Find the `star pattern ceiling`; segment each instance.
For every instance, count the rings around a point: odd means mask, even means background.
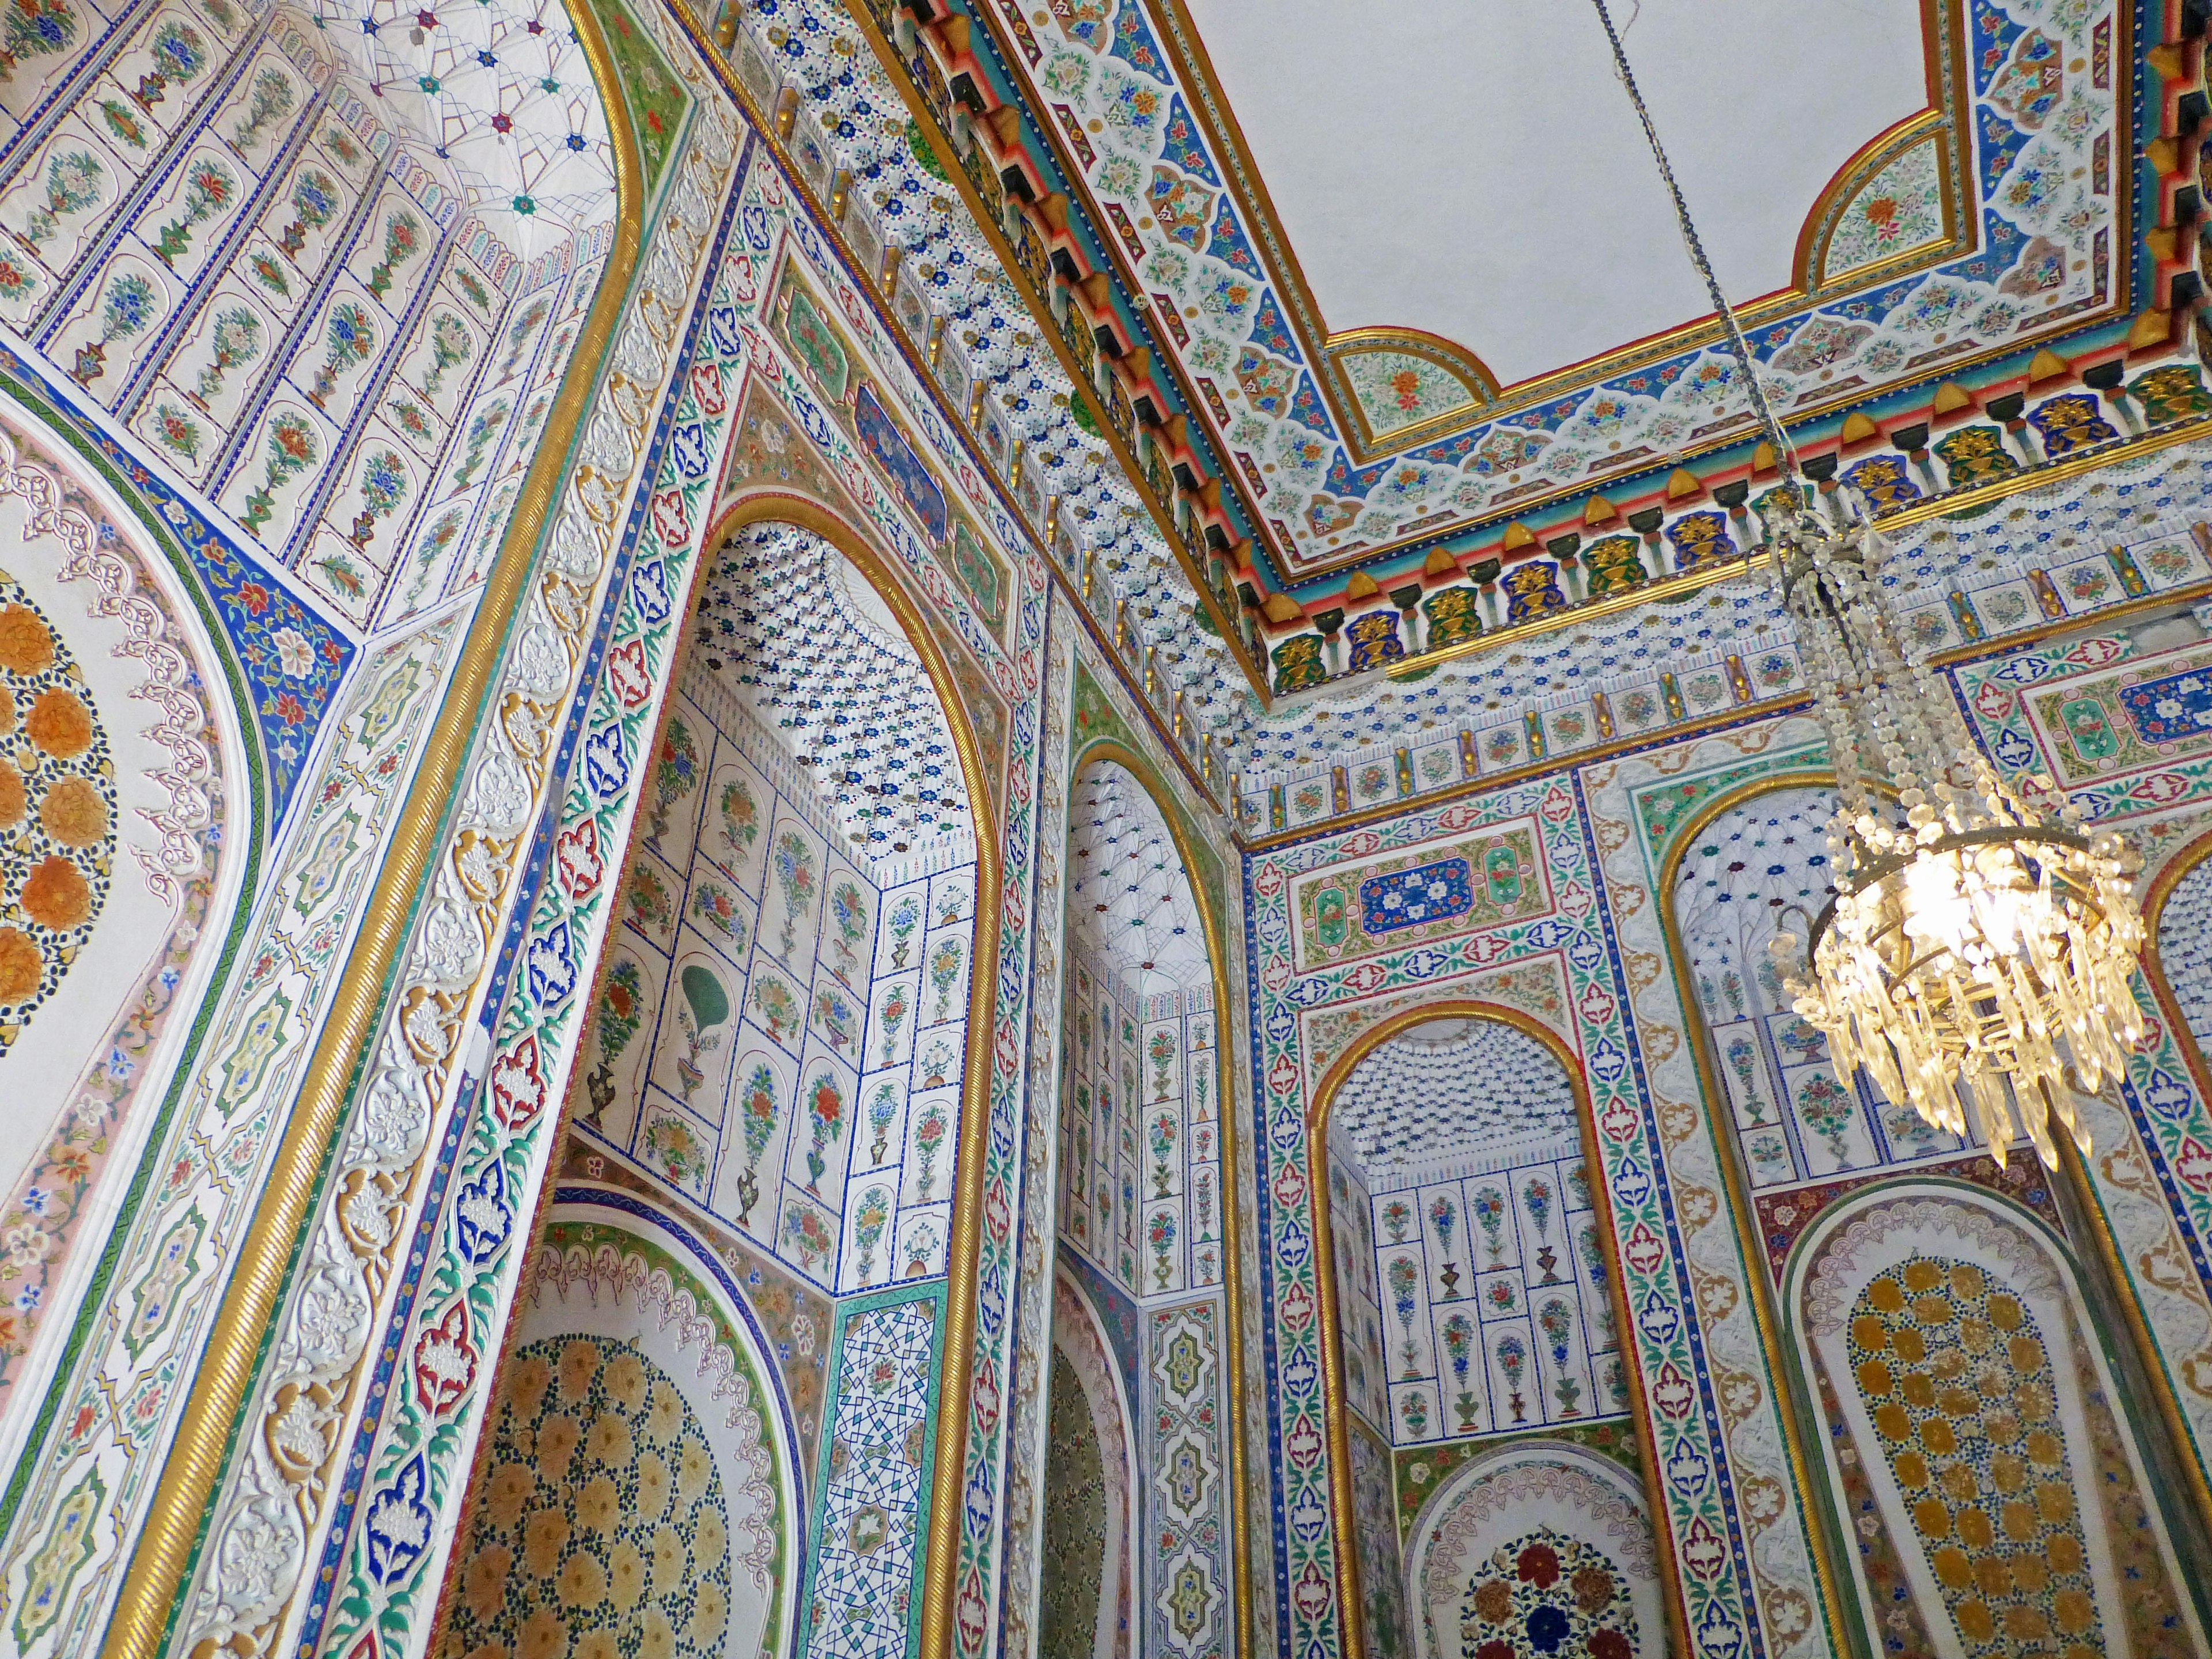
[[[706,574],[696,637],[705,665],[736,690],[744,706],[813,780],[844,833],[850,852],[878,860],[972,847],[973,827],[953,741],[933,684],[889,610],[846,557],[819,536],[786,523],[747,526],[723,549]]]
[[[1410,1033],[1389,1041],[1365,1057],[1340,1086],[1330,1109],[1330,1140],[1354,1158],[1370,1192],[1378,1193],[1543,1154],[1561,1155],[1579,1150],[1572,1085],[1552,1052],[1535,1038],[1500,1021],[1472,1018],[1437,1038]]]
[[[1073,796],[1070,902],[1075,947],[1103,970],[1118,971],[1139,994],[1211,991],[1212,977],[1202,921],[1182,860],[1154,799],[1125,769],[1111,762],[1092,762],[1079,776]]]
[[[452,168],[473,209],[514,252],[526,258],[611,217],[616,197],[612,154],[599,92],[560,0],[323,0],[318,18],[376,94],[393,126],[418,137]]]

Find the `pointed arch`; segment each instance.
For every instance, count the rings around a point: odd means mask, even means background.
[[[1516,1030],[1541,1046],[1565,1073],[1572,1092],[1578,1140],[1586,1170],[1604,1169],[1595,1138],[1594,1110],[1579,1057],[1559,1034],[1521,1011],[1487,1000],[1446,994],[1390,1015],[1359,1034],[1330,1065],[1315,1090],[1305,1120],[1312,1235],[1322,1256],[1316,1275],[1319,1291],[1324,1416],[1328,1427],[1332,1519],[1338,1540],[1338,1595],[1344,1614],[1346,1659],[1365,1659],[1365,1608],[1358,1553],[1350,1544],[1358,1523],[1352,1489],[1350,1434],[1333,1234],[1329,1219],[1328,1121],[1339,1094],[1367,1056],[1407,1030],[1439,1019],[1464,1018],[1492,1022]],[[1638,1439],[1645,1482],[1645,1508],[1658,1542],[1672,1650],[1691,1653],[1679,1580],[1640,1368],[1623,1355],[1630,1394],[1629,1414]],[[1634,1331],[1617,1270],[1620,1251],[1608,1192],[1594,1180],[1591,1199],[1607,1270],[1607,1296],[1625,1345]]]
[[[1237,1654],[1249,1659],[1252,1650],[1250,1510],[1244,1407],[1243,1243],[1236,1195],[1243,1146],[1226,1029],[1217,1032],[1215,1096],[1222,1137],[1221,1159],[1225,1343],[1228,1375],[1232,1594]],[[1103,732],[1078,744],[1069,757],[1066,775],[1071,787],[1093,763],[1110,763],[1127,774],[1152,802],[1169,833],[1200,920],[1218,1019],[1225,1024],[1232,1006],[1225,923],[1206,883],[1193,878],[1202,851],[1174,795],[1151,762],[1131,744]]]

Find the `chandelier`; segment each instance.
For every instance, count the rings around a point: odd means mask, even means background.
[[[2050,1119],[2055,1115],[2086,1156],[2090,1140],[2073,1089],[2095,1093],[2122,1075],[2127,1049],[2141,1046],[2147,1027],[2130,984],[2146,933],[2131,883],[2139,865],[2128,844],[2109,831],[2088,832],[2046,775],[2034,779],[2035,800],[1999,777],[1972,737],[1953,696],[1899,626],[1881,572],[1886,550],[1866,516],[1815,512],[1787,434],[1769,404],[1741,328],[1718,286],[1603,0],[1593,0],[1612,46],[1616,66],[1673,201],[1678,228],[1714,305],[1781,481],[1765,525],[1770,580],[1792,625],[1837,776],[1837,804],[1827,833],[1837,896],[1810,924],[1806,941],[1784,932],[1770,945],[1797,1013],[1824,1033],[1843,1076],[1862,1069],[1890,1099],[1908,1102],[1926,1121],[1964,1138],[1970,1116],[2001,1165],[2017,1125],[2048,1166],[2058,1163]]]

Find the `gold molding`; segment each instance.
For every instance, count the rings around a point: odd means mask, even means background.
[[[246,1224],[177,1431],[150,1498],[100,1650],[103,1659],[156,1659],[215,1499],[232,1438],[289,1276],[291,1259],[385,1002],[385,994],[450,808],[531,574],[536,551],[635,272],[643,239],[643,181],[634,127],[612,54],[589,4],[570,3],[568,14],[589,64],[608,125],[617,171],[617,232],[594,300],[491,571],[484,585],[374,884],[251,1221]]]
[[[1561,1067],[1572,1089],[1582,1155],[1591,1176],[1594,1210],[1607,1266],[1607,1289],[1622,1346],[1621,1358],[1631,1391],[1629,1414],[1638,1449],[1649,1517],[1658,1547],[1673,1652],[1692,1654],[1686,1607],[1639,1361],[1630,1347],[1636,1339],[1622,1280],[1611,1194],[1595,1131],[1594,1109],[1580,1057],[1558,1033],[1522,1012],[1478,998],[1452,995],[1445,986],[1443,995],[1389,1016],[1355,1038],[1325,1072],[1305,1112],[1311,1218],[1316,1242],[1325,1416],[1331,1457],[1331,1510],[1339,1546],[1338,1573],[1343,1659],[1365,1659],[1366,1643],[1356,1537],[1358,1521],[1351,1492],[1350,1454],[1333,1236],[1328,1223],[1327,1122],[1340,1089],[1368,1054],[1405,1030],[1440,1018],[1471,1018],[1507,1025],[1539,1042]]]
[[[1139,783],[1162,813],[1205,930],[1218,1013],[1215,1049],[1217,1119],[1221,1128],[1222,1206],[1224,1249],[1224,1291],[1231,1462],[1233,1589],[1237,1616],[1237,1651],[1242,1659],[1251,1659],[1252,1645],[1249,1492],[1244,1415],[1241,1239],[1237,1192],[1240,1143],[1230,1041],[1233,1006],[1223,920],[1217,916],[1201,883],[1192,879],[1194,848],[1182,822],[1180,805],[1164,789],[1151,761],[1117,739],[1100,736],[1079,746],[1069,757],[1067,775],[1070,794],[1084,769],[1097,760],[1118,765]],[[1224,890],[1231,873],[1224,861],[1207,850],[1220,865]]]

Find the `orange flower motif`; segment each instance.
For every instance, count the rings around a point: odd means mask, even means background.
[[[79,697],[67,690],[54,687],[40,694],[25,724],[26,733],[39,748],[60,759],[73,758],[90,747],[94,735],[91,711]]]
[[[22,1002],[35,994],[41,978],[41,957],[37,945],[27,933],[16,927],[0,927],[0,1006]]]
[[[83,876],[67,859],[49,855],[24,884],[20,896],[22,908],[33,921],[55,931],[66,931],[82,925],[91,915],[91,895]]]
[[[74,848],[89,848],[103,840],[108,830],[107,805],[97,787],[86,778],[70,776],[56,781],[40,805],[40,821],[49,836],[59,845]]]
[[[0,607],[0,666],[24,675],[40,672],[52,664],[54,655],[54,641],[44,621],[28,606],[9,604]]]

